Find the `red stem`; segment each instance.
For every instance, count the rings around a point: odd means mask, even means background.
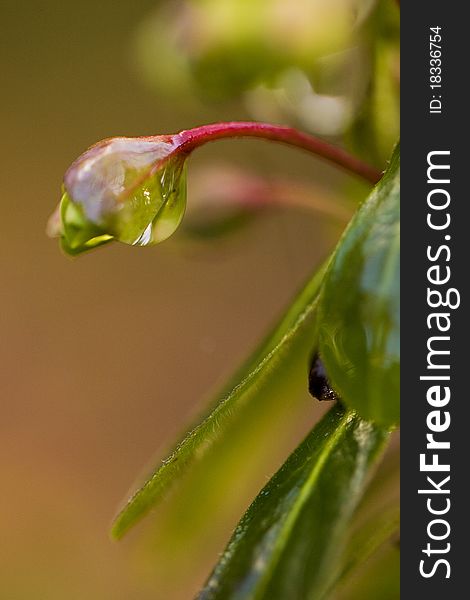
[[[188,153],[205,143],[225,138],[248,137],[254,137],[279,142],[305,150],[333,163],[352,173],[357,175],[374,184],[380,180],[382,173],[344,150],[318,138],[289,127],[257,122],[225,122],[201,126],[180,132],[179,134],[181,142],[177,149],[178,153]]]

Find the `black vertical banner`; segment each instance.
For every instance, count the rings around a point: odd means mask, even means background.
[[[466,3],[426,0],[426,2],[404,2],[401,6],[402,119],[401,123],[402,155],[402,242],[401,267],[402,361],[401,421],[402,441],[402,537],[401,597],[407,600],[417,598],[452,600],[468,596],[467,583],[470,572],[468,542],[470,535],[470,432],[468,380],[470,376],[470,328],[466,326],[468,289],[470,274],[470,229],[466,209],[470,202],[469,179],[470,175],[468,75],[470,28],[464,14]]]

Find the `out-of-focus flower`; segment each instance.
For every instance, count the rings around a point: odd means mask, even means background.
[[[171,97],[181,104],[214,101],[242,101],[251,118],[258,120],[285,122],[323,136],[345,136],[356,152],[381,166],[389,155],[398,136],[399,86],[395,85],[399,62],[399,12],[395,3],[373,0],[181,0],[177,2],[162,3],[143,21],[136,34],[135,49],[135,64],[142,79],[161,96]]]
[[[163,92],[179,95],[190,90],[190,97],[198,94],[204,98],[228,99],[260,85],[276,85],[284,72],[294,69],[300,70],[310,77],[317,73],[317,59],[346,49],[357,43],[357,32],[375,4],[375,0],[251,0],[247,2],[239,0],[182,0],[174,3],[164,3],[141,25],[136,44],[138,65],[145,80]]]

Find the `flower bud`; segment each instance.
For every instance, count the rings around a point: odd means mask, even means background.
[[[132,245],[150,245],[162,241],[171,235],[180,223],[185,210],[186,200],[185,155],[171,155],[178,146],[178,135],[135,138],[113,138],[101,141],[90,148],[75,161],[67,171],[64,178],[63,193],[60,208],[60,233],[65,251],[71,254],[76,254],[114,239]],[[49,229],[53,233],[59,233],[51,220]]]

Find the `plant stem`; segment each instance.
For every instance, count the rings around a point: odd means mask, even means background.
[[[253,137],[279,142],[305,150],[333,163],[354,174],[374,184],[378,182],[382,176],[381,172],[340,148],[318,138],[289,127],[271,124],[255,122],[223,122],[198,127],[178,133],[181,140],[176,153],[189,153],[196,148],[206,143],[224,138]]]

